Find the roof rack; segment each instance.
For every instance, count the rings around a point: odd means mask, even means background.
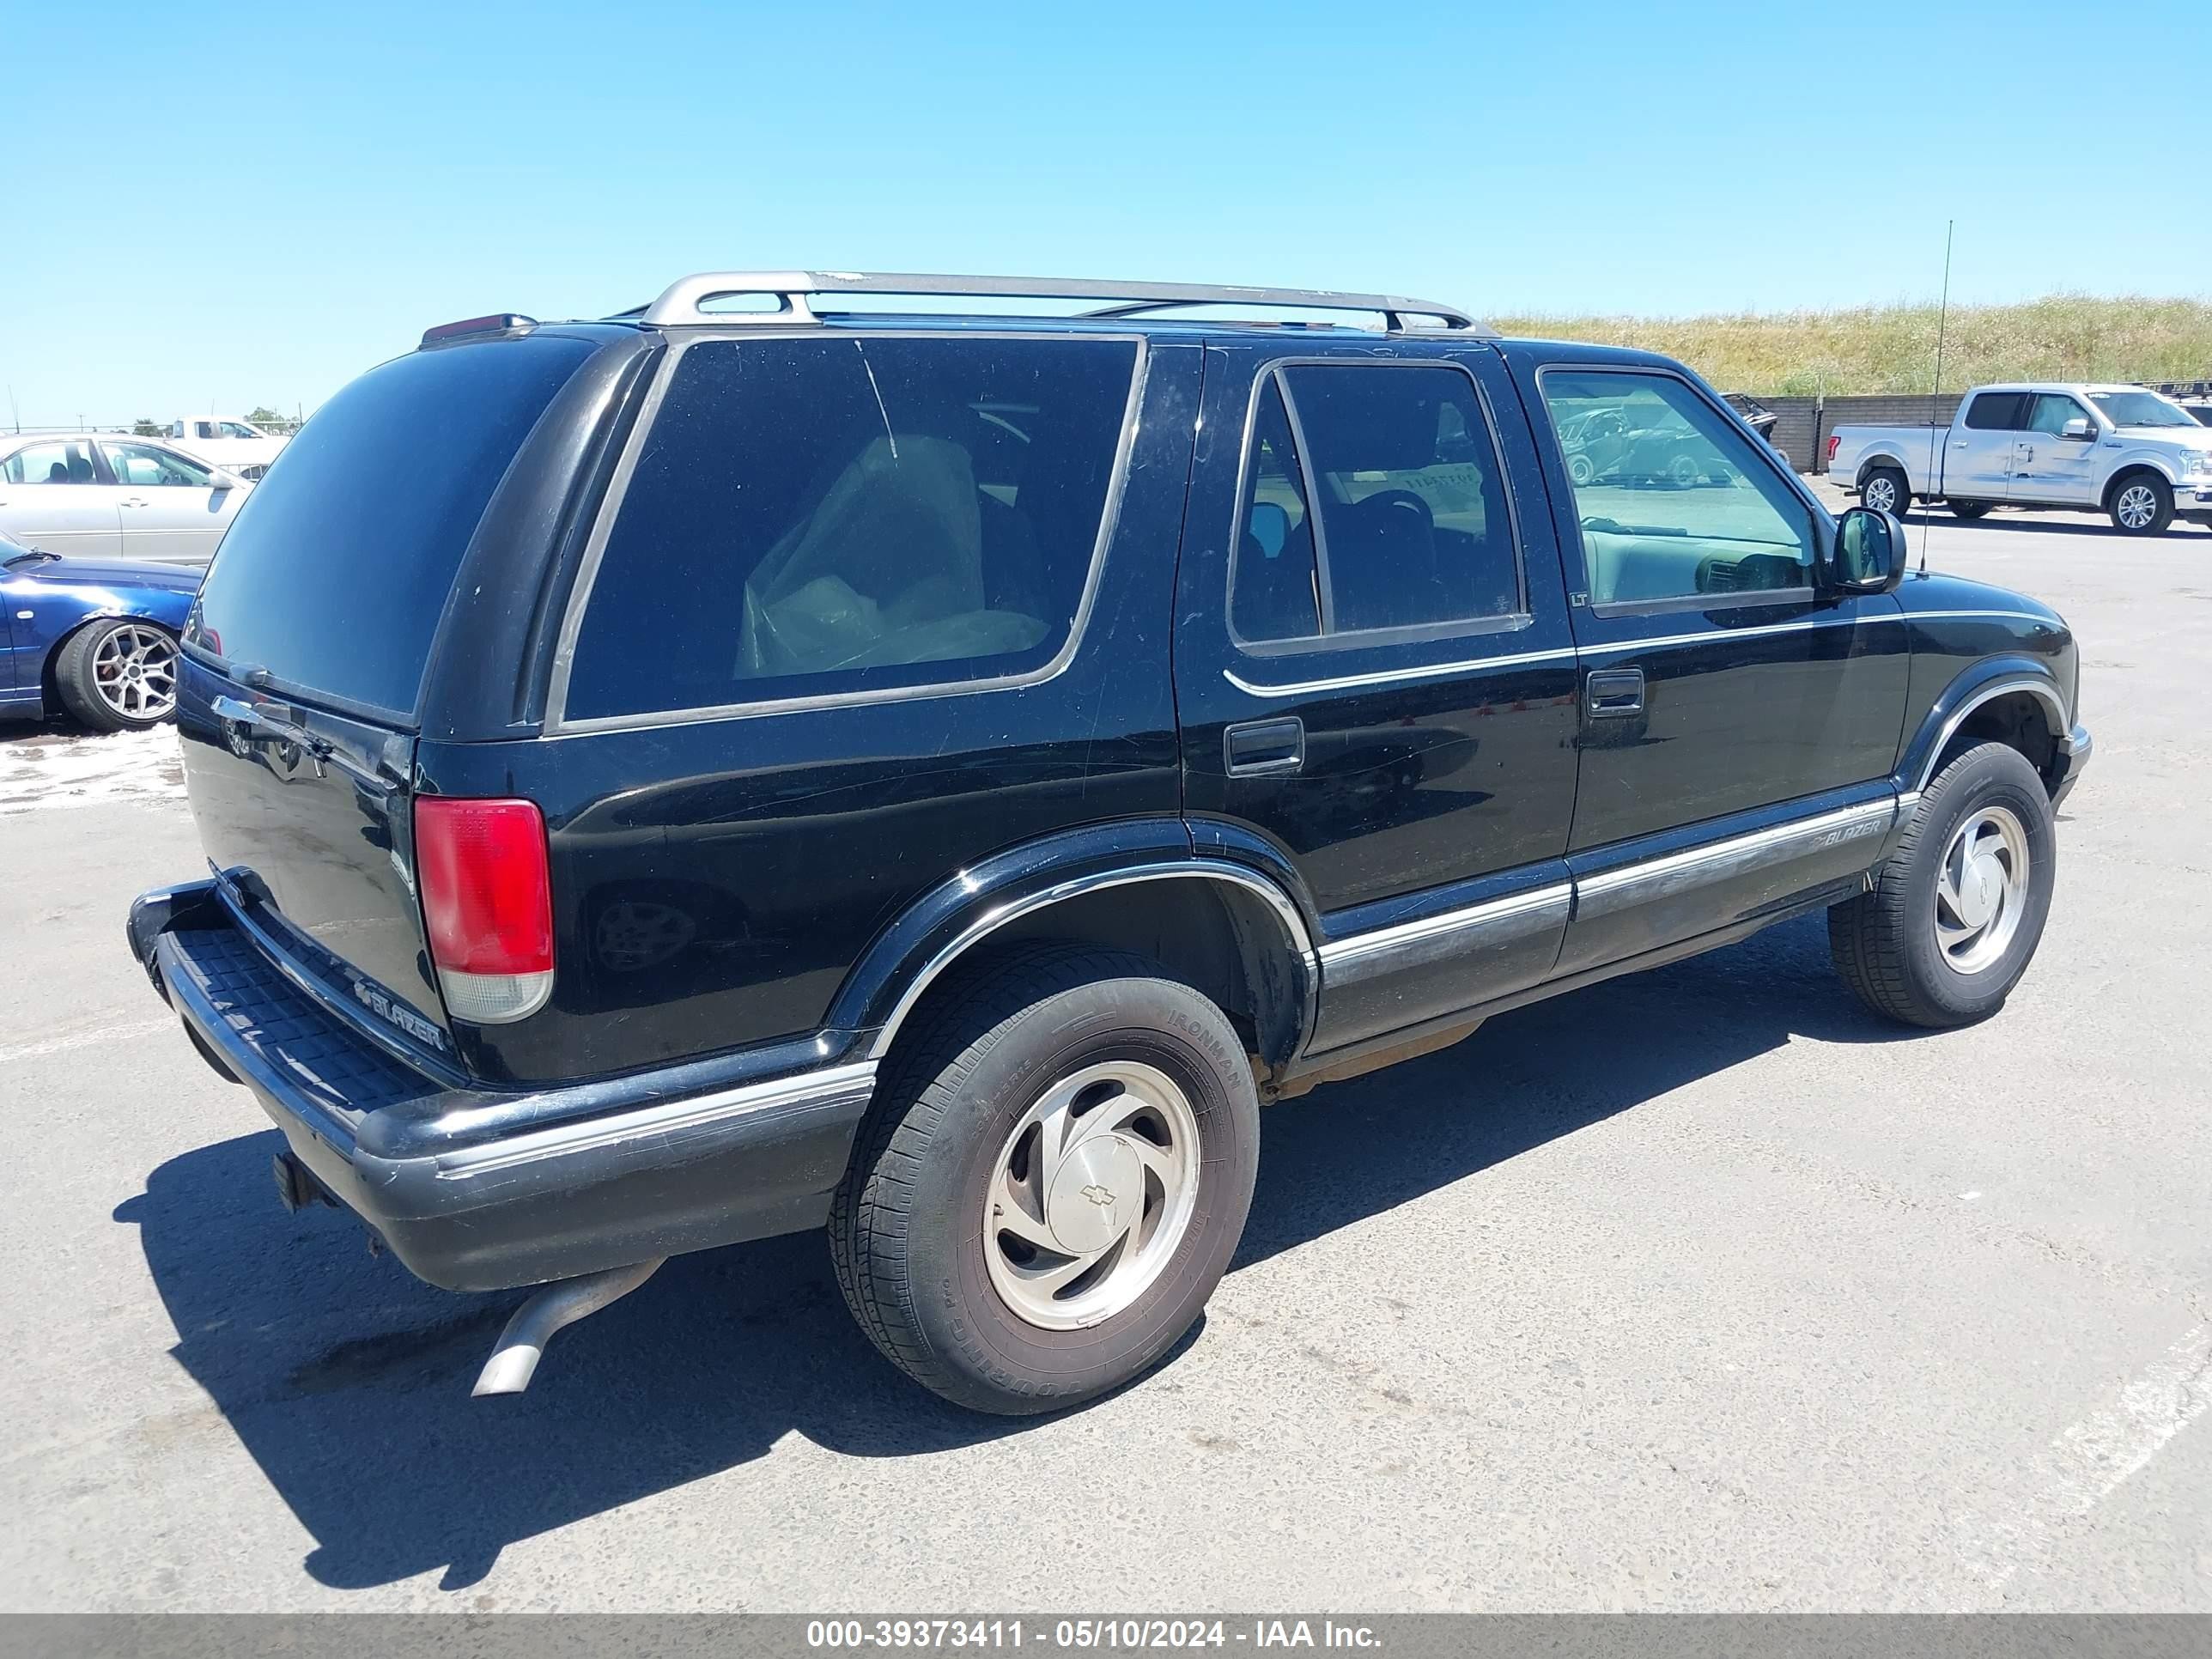
[[[1389,331],[1404,331],[1406,316],[1432,319],[1445,330],[1489,335],[1471,316],[1450,306],[1401,296],[1319,290],[1054,278],[786,270],[708,272],[678,279],[647,307],[619,314],[653,325],[761,324],[782,326],[819,322],[822,317],[808,299],[834,294],[1095,301],[1116,302],[1086,316],[1132,317],[1151,311],[1208,306],[1250,306],[1273,309],[1345,311],[1381,313]],[[740,297],[773,299],[775,309],[707,312],[708,301]]]

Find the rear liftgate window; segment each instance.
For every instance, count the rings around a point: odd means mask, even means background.
[[[1129,341],[847,337],[706,343],[685,350],[647,440],[601,557],[574,651],[564,714],[571,721],[710,709],[771,700],[992,679],[1039,669],[1068,641],[1093,561],[1135,368],[1136,347]]]
[[[222,544],[187,625],[186,643],[236,663],[254,663],[278,681],[411,719],[426,659],[463,556],[494,492],[536,422],[593,347],[579,340],[544,337],[419,350],[358,378],[319,410],[244,503]]]

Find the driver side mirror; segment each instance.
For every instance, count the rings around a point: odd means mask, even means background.
[[[2095,434],[2091,422],[2086,417],[2077,416],[2065,420],[2060,434],[2063,440],[2077,441],[2092,441]]]
[[[1906,534],[1902,522],[1894,514],[1855,506],[1839,516],[1832,564],[1832,587],[1837,592],[1854,594],[1875,594],[1891,592],[1901,583],[1907,556]]]
[[[246,481],[222,467],[212,467],[210,471],[210,489],[217,491],[243,488]]]

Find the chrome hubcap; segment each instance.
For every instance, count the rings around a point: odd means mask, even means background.
[[[1934,927],[1937,945],[1952,968],[1961,974],[1978,973],[2002,957],[2014,936],[2026,909],[2030,864],[2027,831],[2016,815],[2003,807],[1985,807],[1970,816],[1954,833],[1944,854],[1936,884]]]
[[[173,641],[159,629],[134,624],[113,629],[95,648],[92,666],[94,686],[102,702],[114,713],[137,721],[166,718],[174,708],[176,653]]]
[[[2137,484],[2127,488],[2121,492],[2116,503],[2116,514],[2124,526],[2130,529],[2143,529],[2154,522],[2156,515],[2156,501],[2154,494],[2148,485]]]
[[[1863,504],[1876,511],[1887,512],[1894,511],[1896,495],[1893,481],[1886,477],[1877,477],[1869,481],[1863,491]]]
[[[1115,1060],[1087,1067],[1055,1083],[1022,1115],[997,1157],[984,1200],[981,1242],[991,1283],[1008,1308],[1026,1323],[1057,1330],[1093,1326],[1127,1309],[1163,1272],[1188,1231],[1199,1190],[1200,1147],[1195,1111],[1182,1088],[1158,1069],[1137,1061]]]

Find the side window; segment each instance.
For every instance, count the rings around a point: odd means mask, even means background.
[[[1090,580],[1136,365],[1134,343],[1102,339],[846,337],[705,342],[683,351],[617,513],[586,605],[570,670],[564,714],[577,720],[714,708],[787,696],[853,693],[993,678],[1043,667],[1067,642]]]
[[[224,422],[218,423],[221,435],[227,438],[246,440],[257,440],[264,435],[250,426],[237,422]]]
[[[2014,392],[1988,392],[1975,397],[1966,415],[1965,426],[1976,430],[2014,431],[2027,429],[2028,394]]]
[[[28,445],[18,450],[0,465],[0,477],[10,484],[76,483],[88,484],[97,482],[89,446],[82,442],[53,442]]]
[[[1809,586],[1814,545],[1810,510],[1779,476],[1746,433],[1676,378],[1654,373],[1553,370],[1541,376],[1547,404],[1565,459],[1580,521],[1586,572],[1592,605],[1638,604],[1752,592],[1778,592]]]
[[[2056,437],[2063,436],[2065,424],[2069,420],[2088,419],[2087,411],[2072,398],[2061,394],[2037,394],[2034,398],[2032,415],[2025,429]]]
[[[1237,635],[1249,642],[1474,622],[1516,615],[1522,608],[1520,571],[1497,449],[1474,384],[1463,372],[1443,365],[1304,364],[1275,369],[1261,391],[1246,475],[1249,482],[1232,579],[1231,619]]]
[[[119,483],[132,486],[209,487],[213,482],[210,471],[172,453],[142,445],[111,443],[105,446],[109,461]]]
[[[1311,637],[1320,632],[1317,565],[1307,495],[1279,383],[1272,374],[1262,383],[1246,473],[1249,482],[1232,574],[1231,621],[1235,635],[1246,641],[1262,641]]]

